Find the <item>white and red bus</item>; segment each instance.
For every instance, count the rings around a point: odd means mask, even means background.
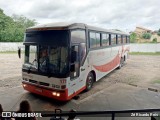
[[[84,90],[88,91],[91,89],[94,82],[100,80],[104,76],[112,71],[117,67],[121,68],[123,64],[128,58],[129,46],[129,34],[116,30],[108,30],[95,27],[80,23],[54,23],[52,24],[47,24],[29,28],[26,31],[24,40],[25,50],[25,57],[24,63],[22,67],[22,83],[24,89],[33,93],[63,101],[69,100]]]

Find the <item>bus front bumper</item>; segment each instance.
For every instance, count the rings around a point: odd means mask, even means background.
[[[68,89],[62,90],[53,90],[48,88],[44,88],[39,86],[34,85],[25,83],[22,83],[24,89],[32,93],[33,93],[47,97],[62,101],[66,101],[69,100],[68,93]]]

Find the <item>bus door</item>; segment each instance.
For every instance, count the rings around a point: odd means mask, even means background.
[[[70,80],[69,85],[70,89],[69,90],[69,94],[72,94],[78,91],[76,90],[79,90],[79,86],[80,87],[78,83],[79,79],[80,69],[79,70],[80,66],[79,51],[79,45],[73,45],[71,48],[71,55],[70,62],[71,60],[70,67]]]
[[[71,84],[70,85],[71,90],[72,88],[72,92],[76,92],[77,91],[83,87],[85,86],[85,77],[87,73],[86,72],[86,67],[85,67],[86,65],[84,64],[86,56],[86,45],[85,43],[81,43],[77,45],[73,45],[71,49],[71,61],[70,72],[71,70],[70,75],[70,79],[71,77],[70,82]]]
[[[87,50],[86,49],[86,43],[80,43],[79,47],[79,51],[80,63],[80,70],[79,83],[81,87],[81,88],[85,86],[86,84],[86,78],[88,74],[89,71],[88,66],[88,62],[84,62],[86,61]]]

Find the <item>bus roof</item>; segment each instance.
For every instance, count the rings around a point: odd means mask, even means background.
[[[62,30],[71,29],[75,29],[79,28],[84,29],[86,28],[90,30],[93,30],[101,32],[114,33],[118,34],[122,34],[129,35],[129,34],[119,30],[115,30],[105,29],[101,28],[88,25],[83,23],[79,23],[65,22],[60,22],[56,23],[51,23],[40,25],[34,26],[27,29],[26,31],[35,31],[39,30],[37,31],[44,30]]]

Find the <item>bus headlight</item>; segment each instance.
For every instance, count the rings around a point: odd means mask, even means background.
[[[60,95],[60,93],[57,93],[57,97],[61,96]]]
[[[27,85],[25,84],[23,84],[23,87],[27,87]]]
[[[52,95],[55,96],[56,96],[56,92],[52,92]]]
[[[52,95],[55,96],[60,97],[60,93],[54,92],[52,92]]]

